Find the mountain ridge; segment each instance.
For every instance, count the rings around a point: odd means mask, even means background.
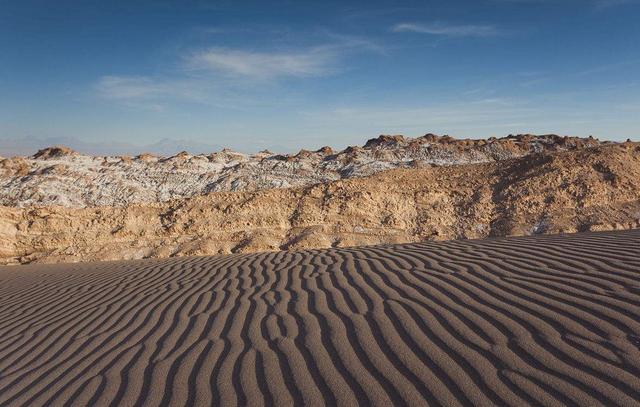
[[[227,149],[208,154],[191,155],[186,151],[167,157],[144,153],[133,156],[86,156],[63,146],[56,146],[42,149],[30,157],[0,158],[0,205],[16,207],[45,206],[85,207],[100,206],[121,206],[137,203],[164,202],[216,192],[241,191],[249,192],[274,188],[299,187],[357,177],[369,176],[385,170],[400,168],[416,168],[432,165],[441,166],[496,162],[542,152],[569,151],[612,144],[595,139],[552,135],[511,135],[501,138],[479,139],[458,139],[429,133],[419,138],[384,135],[369,140],[362,146],[351,146],[338,152],[327,146],[314,151],[303,149],[294,154],[277,154],[266,150],[253,154],[238,153]]]
[[[296,187],[213,193],[163,202],[139,203],[122,206],[68,207],[0,207],[0,263],[62,262],[127,259],[354,246],[362,245],[552,233],[628,229],[640,227],[640,143],[627,142],[561,151],[535,153],[511,159],[473,164],[392,169],[361,177],[354,177]]]

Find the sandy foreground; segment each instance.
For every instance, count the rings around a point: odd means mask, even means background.
[[[113,405],[386,405],[639,405],[640,399],[640,230],[625,231],[317,250],[155,260],[0,267],[0,406]]]

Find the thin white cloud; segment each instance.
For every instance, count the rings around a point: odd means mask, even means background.
[[[500,31],[493,25],[453,25],[436,22],[423,24],[413,23],[400,23],[392,27],[392,31],[397,32],[409,32],[433,35],[453,37],[487,37],[499,35]]]
[[[192,78],[177,78],[134,76],[118,76],[108,75],[100,78],[93,87],[97,95],[101,98],[114,101],[130,107],[141,108],[147,110],[162,111],[167,101],[178,98],[182,100],[201,101],[205,99],[205,90],[211,90],[211,84],[207,84]]]
[[[166,91],[163,85],[156,83],[153,79],[145,77],[109,76],[102,76],[96,85],[96,89],[102,97],[115,100],[126,99],[142,99],[155,97]]]
[[[640,64],[640,59],[634,59],[632,60],[622,61],[613,63],[605,64],[598,65],[591,68],[576,72],[574,75],[579,77],[582,76],[586,76],[596,74],[600,74],[609,72],[621,69],[633,67],[636,65]]]
[[[101,98],[113,101],[125,106],[156,110],[178,101],[196,102],[202,104],[230,108],[251,105],[264,105],[267,97],[271,95],[269,104],[273,105],[273,92],[278,92],[283,81],[293,78],[306,78],[330,75],[338,73],[346,67],[341,63],[350,54],[361,52],[371,52],[384,53],[384,49],[365,39],[326,33],[333,40],[321,45],[284,51],[253,51],[220,47],[211,47],[190,52],[179,57],[181,68],[163,76],[130,76],[108,75],[100,77],[94,85],[95,94]],[[287,97],[285,91],[278,100]]]
[[[433,125],[441,128],[461,126],[465,125],[476,126],[487,124],[492,124],[498,121],[517,121],[537,112],[537,109],[517,100],[497,98],[489,99],[471,99],[465,102],[446,102],[420,107],[387,108],[383,107],[344,107],[322,112],[317,116],[317,112],[307,114],[307,116],[321,118],[332,117],[332,122],[349,122],[370,123],[382,129],[403,128],[418,128]]]
[[[227,108],[239,108],[243,106],[260,104],[260,87],[256,87],[239,89],[240,85],[231,81],[188,75],[178,73],[171,76],[144,77],[134,76],[103,76],[94,84],[94,93],[100,98],[114,102],[123,106],[146,110],[161,111],[177,102],[195,103],[203,105]]]
[[[320,46],[301,51],[289,52],[254,52],[224,48],[211,48],[193,53],[186,58],[187,64],[190,68],[197,70],[208,70],[229,76],[259,79],[271,79],[281,77],[305,77],[322,76],[332,73],[335,69],[334,65],[338,56],[334,47]]]

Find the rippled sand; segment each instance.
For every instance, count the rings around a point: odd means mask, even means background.
[[[76,405],[355,405],[359,404],[394,405],[639,405],[640,396],[640,230],[631,231],[416,244],[210,257],[193,257],[158,260],[8,267],[0,268],[0,404],[33,406]]]

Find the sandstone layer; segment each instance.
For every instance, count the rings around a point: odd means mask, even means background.
[[[0,207],[0,262],[7,264],[38,262],[65,262],[126,259],[335,247],[434,240],[636,228],[640,226],[640,144],[629,142],[551,152],[532,153],[519,158],[476,164],[400,169],[380,172],[368,177],[357,177],[301,187],[259,190],[250,192],[222,192],[163,202],[78,208],[57,206],[45,207]]]

